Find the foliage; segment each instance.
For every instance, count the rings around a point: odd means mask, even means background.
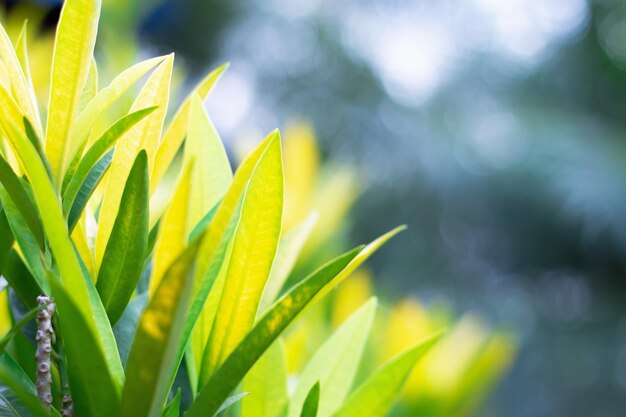
[[[15,48],[5,30],[0,27],[0,124],[2,135],[0,182],[1,271],[8,284],[3,293],[9,297],[10,311],[3,311],[2,320],[16,326],[3,341],[0,359],[1,407],[13,416],[69,414],[69,396],[76,416],[212,416],[224,411],[249,416],[278,416],[287,411],[303,415],[359,415],[384,416],[414,366],[441,336],[440,332],[415,342],[356,384],[357,371],[375,311],[376,300],[367,301],[328,341],[301,376],[302,389],[288,396],[282,334],[298,316],[329,293],[401,228],[335,257],[289,286],[263,297],[280,247],[300,240],[282,238],[284,173],[280,133],[272,131],[232,174],[224,148],[201,103],[226,67],[217,68],[204,78],[167,122],[174,55],[144,61],[122,73],[102,89],[93,55],[101,4],[95,0],[67,0],[63,6],[54,44],[48,106],[40,106],[28,66],[26,32]],[[53,401],[49,411],[38,403],[35,396],[33,330],[17,331],[24,323],[22,316],[33,317],[38,293],[53,297],[56,307],[53,323],[56,334],[49,366],[37,371],[51,373]],[[149,72],[131,107],[114,123],[109,123],[109,109],[117,107],[125,92]],[[178,178],[172,190],[159,186],[168,169]],[[330,368],[324,359],[339,348],[342,357]],[[171,164],[182,145],[184,158],[181,168]],[[289,263],[281,265],[281,276],[289,274]],[[161,210],[157,200],[167,200]],[[368,407],[374,395],[376,407]]]

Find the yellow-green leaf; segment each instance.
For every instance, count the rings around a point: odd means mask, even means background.
[[[84,145],[88,138],[89,134],[96,122],[125,92],[149,71],[164,60],[164,57],[158,57],[146,60],[134,65],[121,73],[111,81],[109,85],[98,92],[94,98],[88,103],[83,111],[78,116],[77,120],[70,133],[70,140],[68,156],[66,162],[72,160],[79,149]]]
[[[46,133],[46,152],[55,175],[57,184],[61,184],[63,176],[64,166],[68,154],[70,129],[76,118],[80,99],[89,71],[97,34],[98,21],[100,12],[100,0],[66,0],[62,9],[59,23],[57,27],[52,66],[50,94]]]
[[[13,46],[4,28],[0,24],[0,56],[8,73],[10,81],[11,89],[18,105],[22,112],[35,126],[39,137],[41,137],[41,124],[38,112],[36,106],[36,102],[33,89],[29,87],[28,82],[19,59]]]
[[[158,106],[156,110],[136,124],[118,140],[109,171],[105,179],[106,185],[98,223],[98,229],[95,252],[96,263],[99,268],[110,233],[119,208],[123,186],[127,179],[130,168],[138,152],[143,149],[147,150],[149,172],[150,172],[155,153],[158,145],[168,105],[170,85],[174,56],[170,55],[153,72],[140,92],[130,110],[135,111],[149,107]]]
[[[339,410],[332,416],[336,417],[384,417],[400,392],[411,371],[415,365],[441,337],[443,333],[439,333],[432,336],[393,358],[358,387],[343,404]]]
[[[281,229],[284,185],[280,136],[277,132],[268,144],[267,149],[261,157],[252,174],[244,195],[241,216],[234,239],[232,253],[216,317],[206,349],[200,374],[200,386],[209,378],[253,326],[264,287],[267,281],[278,243]]]
[[[374,318],[377,302],[375,298],[371,298],[343,324],[334,333],[318,350],[306,365],[300,375],[297,387],[290,400],[289,417],[298,417],[308,394],[311,388],[319,382],[321,386],[321,393],[317,415],[321,417],[329,417],[339,408],[347,396],[352,386]]]
[[[282,416],[287,405],[287,371],[285,353],[285,349],[281,339],[278,339],[263,355],[251,369],[244,379],[242,387],[244,392],[249,392],[250,394],[241,400],[241,417],[278,417]]]
[[[154,250],[154,261],[149,286],[150,294],[153,294],[158,287],[165,272],[170,265],[184,250],[187,245],[188,230],[186,221],[192,196],[195,198],[191,192],[191,181],[190,176],[194,165],[193,160],[185,169],[178,183],[170,204],[159,224],[159,230],[157,239]]]
[[[184,321],[193,285],[193,276],[190,271],[197,251],[198,244],[193,244],[180,255],[168,269],[141,317],[129,356],[126,368],[127,379],[123,390],[120,417],[160,417],[169,389],[170,378],[177,365],[177,351],[182,334]]]
[[[185,161],[196,160],[192,174],[191,190],[193,197],[188,214],[188,226],[190,231],[216,203],[223,197],[232,181],[232,172],[229,161],[222,143],[212,123],[203,107],[200,96],[196,93],[191,99],[187,137],[185,143]]]
[[[25,19],[21,31],[15,44],[15,52],[23,71],[29,91],[33,108],[36,114],[36,118],[33,122],[40,133],[38,135],[39,137],[43,137],[41,133],[41,123],[39,119],[39,114],[37,110],[37,103],[33,85],[28,54],[27,38],[28,30],[28,21]]]
[[[86,81],[80,97],[77,112],[79,114],[83,111],[87,104],[94,98],[98,91],[98,73],[96,61],[92,57],[91,63]]]
[[[177,153],[187,133],[188,119],[189,110],[191,99],[197,93],[203,101],[207,96],[224,71],[228,68],[228,64],[223,64],[210,72],[194,89],[191,94],[187,97],[174,116],[167,129],[164,135],[156,156],[154,167],[151,173],[151,193],[153,192]]]
[[[276,255],[267,284],[264,290],[261,305],[262,310],[274,302],[283,287],[297,260],[300,253],[312,231],[319,217],[317,213],[313,213],[301,223],[284,236],[279,243]]]

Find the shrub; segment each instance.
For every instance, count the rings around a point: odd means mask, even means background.
[[[106,88],[98,89],[98,72],[93,56],[100,6],[97,0],[67,0],[62,10],[54,46],[47,117],[42,119],[31,80],[25,31],[13,47],[4,29],[0,29],[0,54],[6,79],[0,86],[0,125],[2,129],[2,157],[0,161],[0,271],[8,284],[13,326],[0,343],[0,375],[3,411],[11,415],[142,416],[212,416],[224,410],[246,416],[380,416],[386,413],[417,360],[440,338],[437,333],[399,353],[353,389],[353,383],[374,316],[376,299],[367,300],[320,348],[300,376],[294,395],[288,396],[281,335],[303,310],[322,298],[400,229],[335,257],[259,308],[272,266],[280,261],[277,251],[281,233],[283,205],[283,167],[279,132],[271,132],[232,174],[224,149],[201,103],[226,67],[218,67],[201,81],[163,129],[168,107],[174,56],[152,58],[123,71]],[[128,112],[102,132],[98,129],[122,95],[150,72]],[[183,163],[171,196],[159,186],[184,142]],[[19,330],[37,316],[37,332]],[[164,193],[168,203],[160,205]]]

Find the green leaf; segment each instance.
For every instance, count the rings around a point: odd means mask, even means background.
[[[68,213],[73,206],[77,195],[79,191],[84,185],[86,180],[94,169],[98,162],[123,134],[145,117],[156,109],[156,107],[151,107],[131,113],[121,118],[112,125],[88,150],[77,165],[76,169],[70,179],[63,179],[68,184],[63,193],[63,205],[64,213]],[[110,161],[112,155],[108,160]],[[96,187],[89,187],[92,189]]]
[[[320,398],[320,383],[316,382],[309,391],[304,401],[300,415],[300,417],[317,417]]]
[[[147,151],[149,172],[152,172],[154,158],[161,135],[163,125],[169,102],[170,84],[174,59],[173,55],[169,55],[155,70],[148,79],[131,107],[131,111],[135,111],[156,105],[158,108],[127,131],[121,139],[117,142],[112,162],[107,177],[98,222],[98,227],[95,246],[95,256],[97,268],[101,265],[102,258],[119,208],[123,187],[127,179],[130,168],[137,154],[143,149]]]
[[[12,233],[19,247],[21,254],[25,260],[27,266],[32,275],[37,281],[39,287],[47,289],[47,285],[45,282],[45,272],[46,268],[44,258],[41,249],[32,233],[25,222],[20,212],[13,203],[4,188],[0,186],[0,200],[2,201]]]
[[[6,212],[1,206],[0,208],[0,274],[3,273],[6,262],[15,240],[13,235],[9,224],[7,219]]]
[[[386,364],[365,380],[332,417],[384,417],[398,395],[416,363],[441,338],[442,332],[432,336],[393,358]]]
[[[280,240],[269,278],[265,287],[260,308],[265,309],[275,301],[293,268],[303,247],[311,233],[319,217],[317,213],[314,213],[309,216],[300,224],[287,234]]]
[[[185,417],[198,417],[214,414],[222,403],[241,381],[249,370],[289,324],[306,306],[321,288],[333,280],[358,254],[363,248],[359,247],[333,260],[316,271],[290,292],[283,297],[260,318],[258,322],[202,389]]]
[[[316,383],[320,383],[323,391],[320,400],[318,413],[319,417],[329,417],[341,406],[351,389],[374,318],[377,304],[376,298],[372,298],[366,303],[337,329],[333,334],[317,351],[306,365],[300,375],[297,387],[290,400],[289,417],[298,417],[309,391]]]
[[[12,327],[0,340],[0,355],[3,354],[8,344],[13,338],[28,322],[36,317],[38,312],[44,308],[44,306],[38,306],[38,307],[30,311],[20,318],[20,320],[12,326]]]
[[[44,409],[36,396],[36,391],[33,383],[15,361],[5,352],[0,355],[0,382],[0,409],[1,415],[24,417],[28,416],[43,417],[49,417],[50,414]],[[16,398],[20,402],[15,402]]]
[[[15,43],[15,52],[23,72],[26,82],[28,90],[28,94],[30,95],[32,104],[32,109],[36,111],[37,107],[36,96],[34,91],[30,68],[28,50],[27,42],[28,26],[28,20],[24,20],[19,36]],[[35,111],[35,122],[37,126],[37,130],[41,132],[41,122],[39,119],[39,113]]]
[[[169,403],[165,409],[162,414],[162,417],[179,417],[180,409],[181,394],[181,390],[179,389],[178,389],[175,396],[171,402]]]
[[[247,392],[243,392],[234,395],[227,398],[218,409],[215,414],[216,415],[220,415],[238,402],[250,394]]]
[[[87,79],[82,91],[79,102],[77,112],[79,114],[83,111],[87,104],[94,98],[98,91],[98,73],[96,61],[92,57],[91,63],[88,74]]]
[[[26,169],[26,174],[32,187],[35,202],[57,267],[68,295],[86,322],[88,330],[94,333],[89,336],[95,338],[97,351],[90,353],[96,357],[100,354],[104,355],[106,370],[111,373],[116,387],[121,386],[124,377],[123,370],[116,348],[114,337],[104,309],[96,293],[90,278],[84,274],[79,257],[70,238],[58,196],[42,162],[35,148],[25,135],[11,119],[0,117],[0,122],[13,146],[18,152]],[[78,365],[74,368],[76,372],[88,372],[88,362]],[[90,359],[85,357],[77,356],[76,362]],[[3,91],[0,87],[0,99]],[[80,320],[76,316],[73,320]],[[68,336],[72,338],[71,332]]]
[[[89,200],[110,166],[111,161],[113,157],[113,149],[107,153],[99,160],[95,164],[88,173],[78,190],[75,198],[67,216],[68,229],[70,232],[74,230]]]
[[[40,248],[44,251],[45,245],[42,227],[34,205],[24,189],[19,179],[5,159],[0,156],[0,182],[6,191],[12,202],[20,213]]]
[[[282,340],[278,339],[261,357],[254,365],[246,376],[242,385],[242,389],[251,394],[242,399],[241,410],[241,417],[278,417],[282,416],[286,408],[288,399],[287,394],[287,372],[285,352]]]
[[[148,301],[147,293],[143,292],[131,300],[119,321],[116,324],[113,329],[118,349],[122,363],[125,367],[128,357],[132,343],[140,317]]]
[[[52,295],[56,303],[61,325],[61,334],[66,355],[70,390],[73,395],[74,406],[76,415],[97,417],[113,416],[119,408],[120,396],[118,385],[107,363],[107,359],[100,345],[97,334],[87,321],[79,307],[69,295],[58,278],[51,276],[49,280],[52,288]]]
[[[273,342],[304,309],[332,289],[371,255],[376,250],[403,228],[397,228],[380,237],[366,246],[358,247],[336,258],[320,268],[296,285],[264,313],[253,328],[240,343],[202,389],[185,417],[199,417],[212,414],[243,379],[245,375],[258,359]]]
[[[198,247],[197,241],[181,254],[168,269],[141,317],[126,367],[127,378],[123,390],[120,417],[131,416],[135,417],[148,416],[152,417],[160,415],[170,388],[171,376],[177,367],[176,356],[183,330],[183,324],[193,284],[193,277],[191,270]]]
[[[252,174],[243,198],[241,217],[235,234],[232,252],[233,261],[229,264],[219,305],[219,314],[215,316],[215,321],[207,344],[200,374],[199,387],[204,384],[254,325],[263,290],[268,278],[277,247],[282,224],[283,188],[284,184],[280,140],[280,135],[276,131]]]
[[[11,287],[18,296],[21,302],[28,308],[35,308],[36,304],[36,297],[44,292],[30,272],[24,263],[21,257],[17,254],[15,250],[11,250],[5,260],[5,264],[2,271],[2,274],[8,282]]]
[[[100,13],[100,0],[66,0],[62,9],[56,33],[53,57],[46,134],[46,153],[55,174],[55,180],[57,184],[61,185],[67,159],[70,140],[70,130],[76,118],[80,99],[84,86],[87,80],[97,34],[98,21]]]
[[[115,324],[120,318],[134,291],[142,271],[147,252],[149,184],[148,174],[147,155],[145,151],[141,151],[137,157],[132,167],[122,195],[121,205],[103,259],[96,283],[97,288],[111,323]]]

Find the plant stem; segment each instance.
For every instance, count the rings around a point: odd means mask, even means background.
[[[49,410],[52,402],[51,387],[51,368],[50,357],[52,350],[52,343],[54,336],[54,331],[51,323],[51,319],[54,313],[55,305],[51,297],[43,295],[37,297],[37,302],[41,305],[45,307],[37,313],[38,326],[36,335],[37,347],[35,358],[37,363],[36,384],[38,396],[41,403]]]

